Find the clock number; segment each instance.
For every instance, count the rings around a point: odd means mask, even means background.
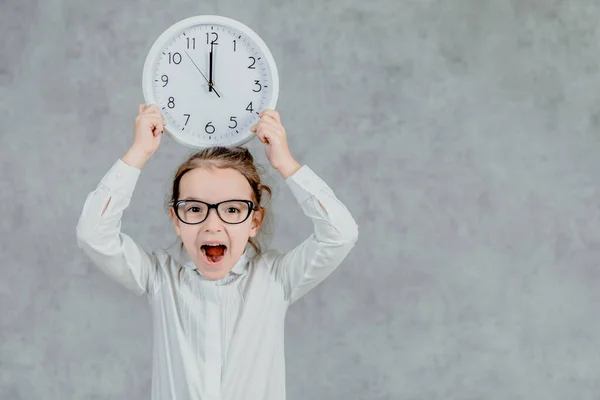
[[[168,84],[168,80],[169,80],[167,75],[162,75],[161,79],[164,83],[163,87],[164,87]]]
[[[207,32],[206,34],[207,40],[207,44],[219,45],[218,44],[217,42],[218,38],[218,34],[215,32]],[[210,40],[210,36],[211,34],[215,36],[214,37],[211,42]]]
[[[236,40],[233,40],[233,51],[236,52]]]
[[[253,112],[252,102],[250,102],[248,106],[246,108],[247,111],[252,112]]]
[[[185,123],[184,127],[185,126],[187,126],[190,116],[190,114],[182,114],[187,117]]]
[[[171,109],[175,107],[174,97],[169,97],[168,107],[171,108]]]
[[[232,127],[231,125],[228,127],[232,129],[237,127],[237,124],[236,117],[230,117],[230,121],[234,123],[234,124]]]
[[[253,92],[260,92],[262,88],[262,86],[259,82],[259,80],[255,80],[255,85],[258,85],[258,90],[254,90],[253,88]]]
[[[212,122],[209,122],[205,127],[205,131],[209,134],[213,134],[215,132],[215,128],[212,124]]]
[[[182,58],[181,54],[177,52],[172,54],[171,52],[168,53],[169,57],[169,64],[173,63],[176,64],[180,64],[182,60]]]
[[[252,59],[252,63],[249,67],[248,65],[248,69],[255,69],[254,65],[256,61],[257,60],[253,57],[251,56],[248,58]]]
[[[196,48],[196,40],[195,38],[189,38],[188,36],[187,41],[187,49],[190,49],[190,45],[191,43],[191,48],[194,49]],[[191,39],[191,41],[189,40]]]

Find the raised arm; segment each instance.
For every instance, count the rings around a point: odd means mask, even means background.
[[[306,164],[285,180],[306,216],[312,219],[314,231],[309,237],[289,252],[272,255],[270,261],[274,278],[283,285],[287,300],[291,304],[320,283],[338,267],[354,246],[358,238],[358,227],[349,211],[337,198],[329,186],[318,177]]]
[[[157,281],[158,261],[155,256],[147,252],[126,234],[121,231],[121,221],[124,210],[128,207],[142,168],[158,147],[164,124],[158,108],[140,105],[140,114],[136,120],[136,126],[134,144],[122,159],[116,161],[94,190],[88,194],[76,227],[77,242],[79,246],[95,265],[110,277],[136,294],[150,293]]]
[[[261,121],[251,128],[265,147],[267,156],[273,168],[281,174],[292,191],[303,211],[313,221],[314,231],[304,242],[285,254],[267,253],[263,259],[270,265],[272,275],[276,281],[282,284],[287,299],[290,304],[295,301],[317,285],[336,269],[351,250],[358,238],[358,228],[350,212],[337,198],[329,186],[322,180],[307,166],[302,166],[292,157],[287,144],[286,132],[281,123],[280,114],[273,110],[265,110],[260,115]]]

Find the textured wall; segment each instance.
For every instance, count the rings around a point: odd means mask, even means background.
[[[294,156],[323,176],[353,213],[360,227],[360,240],[349,257],[329,279],[289,310],[286,344],[289,399],[491,399],[596,399],[600,390],[600,273],[599,126],[600,4],[592,1],[527,0],[229,1],[5,0],[0,2],[0,212],[0,399],[148,399],[151,368],[151,325],[146,300],[133,296],[98,272],[77,248],[74,228],[86,195],[131,143],[133,122],[141,96],[141,71],[148,49],[162,31],[176,21],[196,14],[218,14],[238,19],[254,28],[270,47],[279,66],[281,89],[279,106]],[[171,174],[188,152],[168,138],[144,170],[122,228],[145,247],[164,246],[175,237],[163,207]],[[274,246],[287,250],[310,233],[311,227],[280,178],[272,173],[269,180],[276,185]],[[260,142],[249,144],[261,163],[267,163]]]

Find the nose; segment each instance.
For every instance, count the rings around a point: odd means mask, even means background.
[[[206,219],[203,223],[203,229],[208,232],[211,231],[221,231],[223,227],[223,224],[217,213],[216,209],[210,209],[208,215]]]

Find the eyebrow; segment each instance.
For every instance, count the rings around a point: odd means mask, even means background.
[[[181,201],[181,200],[188,201],[205,201],[195,197],[187,197],[185,198],[178,199]]]

